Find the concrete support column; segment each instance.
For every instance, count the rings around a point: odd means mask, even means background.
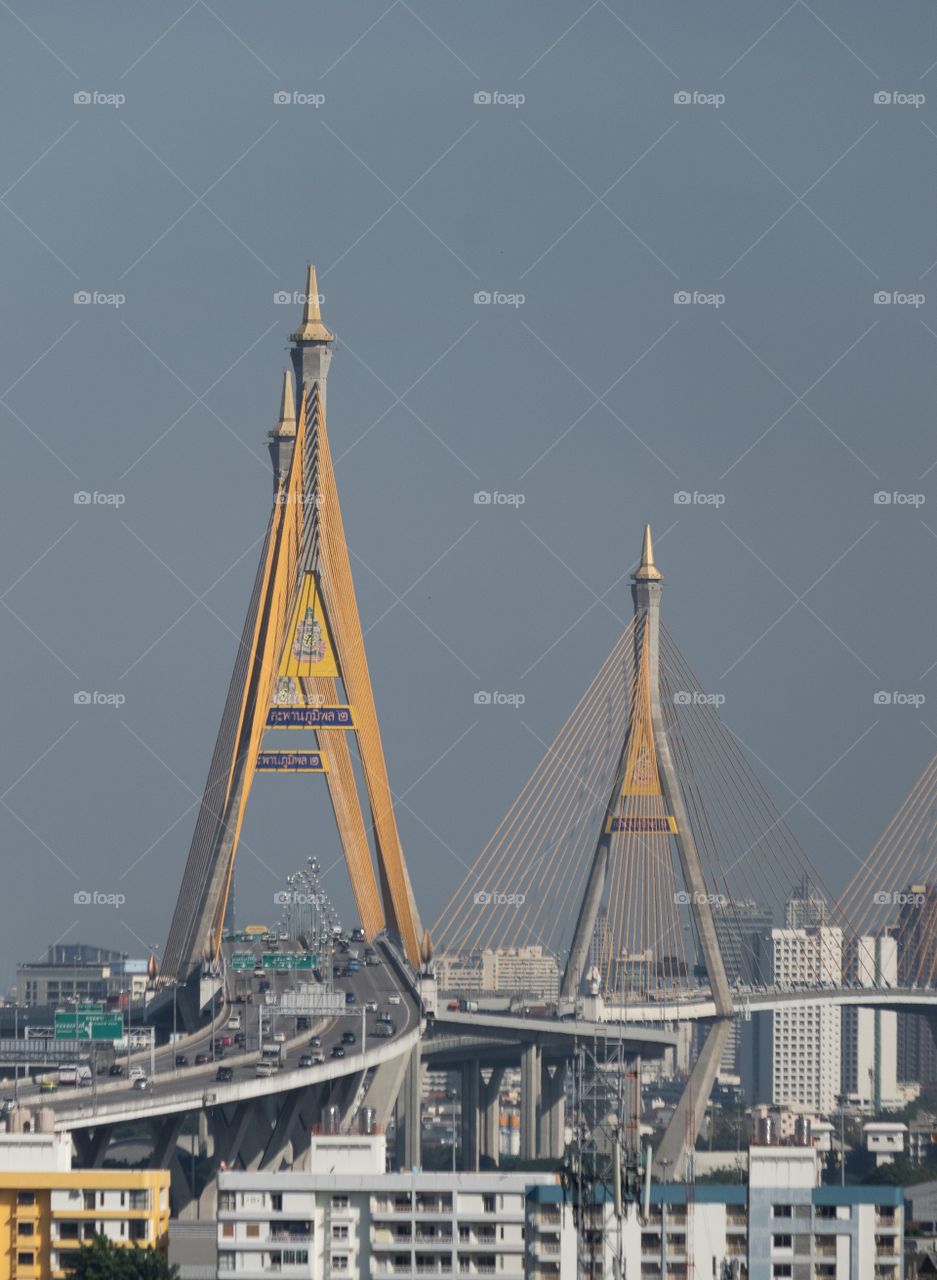
[[[540,1047],[536,1042],[530,1042],[522,1046],[521,1055],[520,1141],[520,1155],[523,1160],[534,1160],[537,1155],[538,1121],[540,1106],[541,1062]]]
[[[397,1100],[396,1117],[396,1162],[399,1169],[406,1170],[421,1165],[421,1127],[422,1065],[419,1041],[412,1049],[400,1093]]]
[[[480,1101],[481,1083],[480,1068],[477,1060],[471,1059],[461,1065],[461,1131],[462,1169],[467,1172],[479,1172],[480,1141]]]
[[[480,1152],[497,1167],[499,1163],[500,1153],[500,1093],[505,1067],[496,1065],[492,1070],[488,1082],[484,1085],[482,1093],[482,1112],[480,1128]]]
[[[566,1064],[563,1060],[549,1064],[543,1063],[541,1070],[541,1105],[540,1110],[538,1156],[542,1158],[561,1159],[565,1149],[565,1094]]]

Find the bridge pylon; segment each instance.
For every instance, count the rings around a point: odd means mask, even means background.
[[[676,847],[688,902],[707,971],[718,1016],[731,1015],[732,997],[714,923],[712,901],[673,758],[662,711],[660,685],[660,603],[664,579],[655,562],[650,524],[644,530],[640,562],[632,577],[634,667],[636,676],[629,720],[603,822],[599,834],[562,981],[561,996],[569,998],[578,994],[586,973],[600,908],[607,886],[609,854],[613,836],[627,833],[639,839],[669,832]]]
[[[398,939],[411,965],[419,967],[422,931],[399,838],[347,548],[326,423],[326,387],[334,337],[322,321],[315,266],[309,266],[302,321],[291,336],[294,379],[284,373],[278,420],[268,439],[275,480],[273,502],[257,572],[158,980],[160,987],[187,986],[191,997],[197,979],[218,960],[236,855],[249,796],[258,774],[324,773],[362,927],[369,940],[384,929]],[[354,739],[369,810],[366,822],[349,740]],[[296,729],[312,735],[315,749],[294,746]]]

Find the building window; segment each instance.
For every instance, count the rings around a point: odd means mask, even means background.
[[[254,1223],[246,1224],[246,1229],[245,1233],[247,1238],[251,1239],[258,1238],[260,1229],[258,1224]]]
[[[17,1195],[17,1204],[20,1206],[28,1206],[35,1205],[36,1201],[35,1193],[30,1191],[20,1191]]]
[[[308,1265],[308,1250],[284,1250],[282,1256],[283,1265]]]
[[[792,1236],[788,1234],[775,1234],[772,1239],[773,1239],[773,1248],[781,1248],[788,1249],[792,1247]]]
[[[229,1212],[236,1210],[236,1197],[235,1193],[228,1191],[221,1191],[218,1197],[218,1210]]]
[[[332,1241],[346,1242],[349,1237],[349,1229],[347,1224],[333,1224],[332,1229]]]
[[[496,1212],[496,1199],[494,1195],[485,1195],[483,1198],[483,1211],[486,1213],[492,1213]]]
[[[776,1218],[792,1218],[792,1206],[789,1204],[774,1204],[772,1207],[772,1216]]]
[[[149,1191],[145,1190],[130,1190],[129,1208],[132,1210],[149,1210],[150,1206]],[[103,1193],[102,1195],[102,1205],[103,1203]]]
[[[218,1272],[223,1272],[234,1271],[236,1255],[231,1251],[221,1251],[218,1255]]]
[[[222,1234],[224,1238],[232,1238],[235,1233],[234,1224],[229,1222],[223,1223]]]
[[[18,1265],[26,1267],[32,1267],[34,1264],[34,1253],[30,1251],[19,1251],[17,1255],[17,1261]]]
[[[348,1268],[348,1256],[343,1254],[333,1254],[331,1257],[331,1266],[333,1271],[338,1272],[347,1272]]]
[[[333,1195],[331,1202],[331,1206],[333,1210],[347,1210],[349,1207],[349,1197],[346,1195]]]
[[[129,1238],[133,1241],[143,1241],[147,1239],[148,1235],[148,1222],[139,1220],[134,1220],[130,1222],[130,1233]]]
[[[34,1233],[34,1224],[30,1221],[25,1222],[20,1222],[18,1225],[17,1234],[20,1236],[31,1237]]]
[[[283,1198],[281,1193],[271,1193],[271,1210],[274,1212],[281,1212],[283,1208]]]
[[[775,1278],[792,1277],[792,1266],[788,1263],[783,1264],[775,1264],[772,1273]]]

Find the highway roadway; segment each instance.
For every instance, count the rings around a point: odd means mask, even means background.
[[[130,1062],[146,1071],[150,1086],[138,1090],[126,1076],[127,1056],[117,1056],[126,1074],[120,1078],[97,1075],[92,1087],[61,1086],[55,1093],[40,1093],[37,1085],[19,1085],[20,1104],[52,1107],[57,1128],[84,1127],[131,1112],[141,1117],[246,1099],[331,1080],[361,1071],[406,1051],[420,1033],[420,1010],[414,993],[400,980],[381,945],[375,948],[382,962],[334,980],[335,992],[352,992],[355,998],[342,1015],[311,1020],[309,1029],[297,1033],[295,1014],[277,1014],[257,988],[261,978],[253,979],[252,1002],[227,1004],[214,1023],[179,1042],[156,1049],[156,1074],[150,1077],[150,1051],[134,1052]],[[268,1026],[263,1042],[269,1046],[277,1033],[283,1033],[282,1064],[273,1076],[259,1077],[258,1025],[261,1011]],[[237,1034],[229,1023],[239,1017],[248,1042],[244,1048],[224,1047],[222,1059],[196,1066],[196,1055],[211,1052],[211,1046]],[[392,1018],[393,1034],[386,1039],[375,1036],[379,1014]],[[324,1063],[300,1067],[301,1057],[321,1053]],[[219,1066],[232,1069],[232,1081],[222,1082],[216,1079]],[[189,1066],[175,1067],[176,1055],[185,1054]],[[354,1033],[355,1043],[343,1045],[341,1039],[346,1032]],[[331,1056],[336,1045],[344,1050],[344,1057]],[[320,1046],[310,1046],[311,1037],[319,1036]],[[336,965],[348,958],[338,955]],[[377,1007],[367,1012],[368,1001]]]

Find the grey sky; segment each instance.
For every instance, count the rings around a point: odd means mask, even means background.
[[[851,874],[937,746],[935,640],[937,276],[937,22],[932,3],[587,3],[248,3],[0,6],[4,298],[0,374],[6,464],[0,474],[5,728],[0,744],[0,815],[5,867],[0,977],[56,939],[99,940],[138,953],[165,940],[271,496],[266,445],[297,307],[276,304],[275,292],[301,290],[306,260],[318,262],[326,321],[339,337],[330,377],[329,424],[399,823],[424,919],[430,923],[499,820],[630,615],[626,578],[650,518],[666,580],[664,619],[706,687],[725,695],[724,717],[758,758],[770,789],[795,830],[837,888]],[[321,780],[257,779],[237,876],[240,917],[268,918],[278,879],[315,851],[330,865],[339,852]],[[477,689],[523,692],[524,708],[474,706]],[[75,906],[78,889],[125,895],[120,908]],[[74,705],[76,690],[124,695],[123,707]],[[880,689],[927,695],[924,706],[873,704]],[[473,504],[478,489],[524,495],[523,506]],[[124,306],[73,303],[78,290],[126,296]],[[525,295],[523,305],[475,305],[476,291]],[[75,505],[76,490],[121,495],[124,505]],[[674,503],[676,491],[724,495],[724,505]],[[923,505],[873,503],[877,491],[926,496]],[[674,304],[675,292],[724,295],[724,304]],[[122,106],[74,102],[76,93],[125,96]],[[475,103],[476,94],[525,95],[522,105]],[[341,866],[328,879],[338,903],[350,902]],[[877,290],[926,299],[876,306]],[[325,101],[275,104],[274,94],[321,95]],[[924,95],[926,101],[875,103],[874,94]]]

